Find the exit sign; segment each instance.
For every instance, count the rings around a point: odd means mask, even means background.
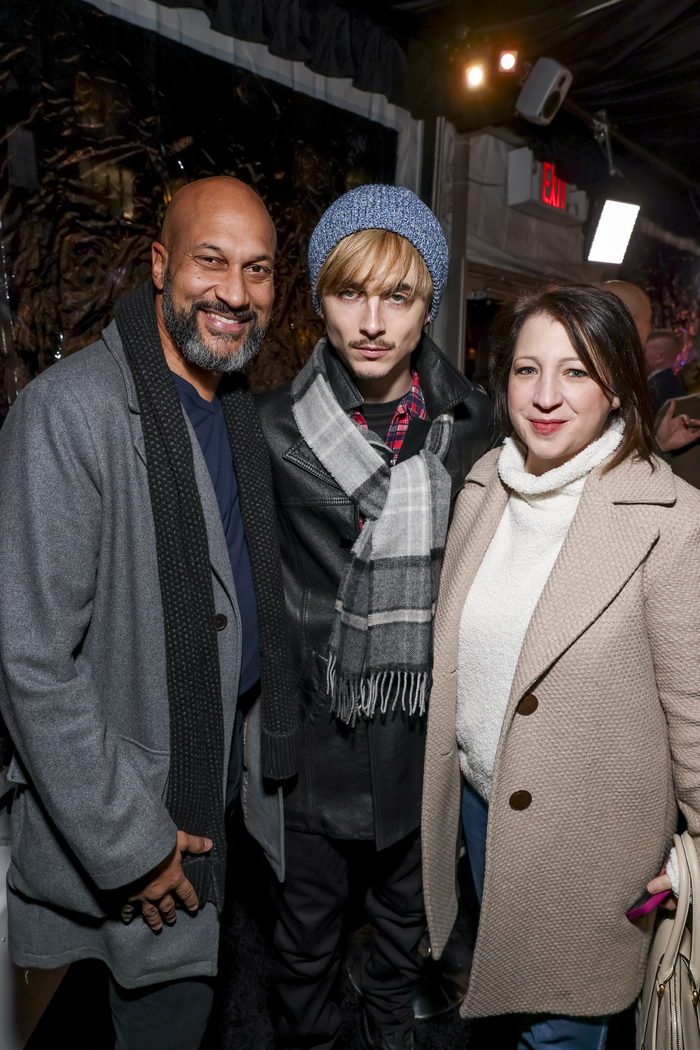
[[[567,183],[563,180],[557,177],[555,173],[555,166],[547,161],[542,164],[541,200],[544,204],[564,212],[566,211],[566,193]]]
[[[510,206],[529,215],[562,225],[580,225],[585,221],[587,213],[587,201],[586,194],[557,176],[553,163],[536,161],[530,149],[525,147],[511,151],[508,157],[507,201]]]

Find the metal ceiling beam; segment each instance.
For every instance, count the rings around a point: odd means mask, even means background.
[[[627,150],[654,167],[668,178],[682,185],[686,188],[700,195],[700,185],[680,171],[619,131],[614,125],[609,124],[609,135]],[[599,121],[597,117],[571,98],[566,98],[562,107],[584,122],[593,130]]]

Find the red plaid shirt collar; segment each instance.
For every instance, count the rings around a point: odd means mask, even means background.
[[[415,418],[423,420],[427,420],[427,412],[420,382],[417,372],[413,372],[413,380],[412,387],[399,404],[389,428],[386,445],[393,451],[393,463],[395,464],[399,454],[411,419]],[[350,417],[358,424],[368,430],[365,418],[359,410],[355,410],[350,413]]]

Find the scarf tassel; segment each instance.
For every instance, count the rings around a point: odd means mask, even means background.
[[[384,670],[367,677],[351,679],[339,677],[337,673],[337,659],[334,653],[328,658],[326,688],[332,701],[331,713],[337,715],[345,723],[354,727],[359,714],[371,720],[378,705],[382,716],[389,710],[389,701],[393,697],[390,708],[393,713],[400,700],[401,709],[413,717],[417,711],[420,716],[425,715],[429,682],[429,672],[423,671]]]

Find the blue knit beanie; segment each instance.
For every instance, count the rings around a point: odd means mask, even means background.
[[[447,282],[449,251],[442,229],[436,217],[415,193],[405,188],[379,184],[361,186],[345,194],[332,204],[322,216],[311,237],[308,256],[314,306],[318,313],[322,304],[315,286],[321,266],[332,249],[345,237],[368,228],[392,231],[406,238],[418,251],[424,260],[433,282],[433,295],[429,320],[434,320]]]

